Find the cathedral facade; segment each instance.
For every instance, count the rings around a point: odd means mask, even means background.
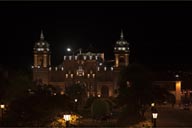
[[[82,52],[79,48],[79,53],[75,54],[65,55],[63,56],[63,60],[58,66],[54,67],[51,64],[51,50],[48,42],[44,38],[43,32],[41,31],[40,40],[35,43],[34,49],[34,63],[32,67],[33,69],[33,81],[41,81],[42,84],[48,85],[52,85],[59,88],[64,92],[67,86],[72,86],[77,83],[82,83],[86,90],[87,97],[92,96],[107,97],[111,97],[115,96],[115,91],[118,87],[117,83],[119,71],[122,66],[128,66],[129,62],[129,52],[130,54],[129,44],[124,38],[123,31],[121,31],[120,38],[115,44],[114,51],[114,61],[109,60],[105,60],[104,53],[99,53],[91,51]]]

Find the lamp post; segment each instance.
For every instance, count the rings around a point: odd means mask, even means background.
[[[155,107],[155,103],[153,101],[151,104],[151,112],[153,112]],[[153,116],[151,114],[151,121],[153,124]]]
[[[1,124],[3,127],[3,116],[5,115],[3,115],[5,107],[5,105],[3,104],[0,105],[1,111]]]
[[[156,122],[158,115],[158,113],[156,109],[152,112],[153,122],[153,127],[156,127]]]
[[[69,127],[70,123],[69,122],[71,119],[71,115],[69,114],[64,114],[63,117],[66,122],[66,127]]]
[[[75,111],[77,111],[77,105],[78,99],[76,99],[78,98],[74,99],[75,103]]]

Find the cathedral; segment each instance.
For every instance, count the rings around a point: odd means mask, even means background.
[[[129,43],[124,39],[123,30],[120,34],[120,39],[116,41],[114,48],[114,61],[105,60],[104,53],[96,52],[91,50],[83,52],[80,48],[78,54],[68,54],[63,56],[63,61],[57,66],[53,67],[51,64],[51,50],[48,42],[44,38],[43,32],[41,32],[40,39],[35,43],[34,48],[34,63],[32,67],[33,69],[33,81],[41,81],[42,84],[48,85],[52,85],[59,88],[64,92],[67,86],[72,86],[77,83],[83,84],[86,89],[86,93],[87,97],[93,96],[104,97],[111,97],[115,96],[115,92],[118,87],[117,83],[118,75],[122,66],[128,66],[129,62],[129,52],[130,54]]]

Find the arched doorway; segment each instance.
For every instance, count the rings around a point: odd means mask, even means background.
[[[109,95],[109,88],[106,86],[102,86],[101,91],[101,97],[108,97]]]

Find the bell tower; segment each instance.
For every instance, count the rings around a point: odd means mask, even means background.
[[[115,67],[118,68],[124,66],[128,66],[129,62],[129,55],[130,51],[129,48],[129,44],[124,38],[123,32],[121,29],[120,40],[116,41],[115,47],[114,47],[115,63]]]
[[[40,40],[39,41],[35,43],[34,50],[34,68],[46,68],[51,65],[51,58],[49,46],[48,41],[47,43],[44,39],[43,31],[41,31],[40,38]]]

